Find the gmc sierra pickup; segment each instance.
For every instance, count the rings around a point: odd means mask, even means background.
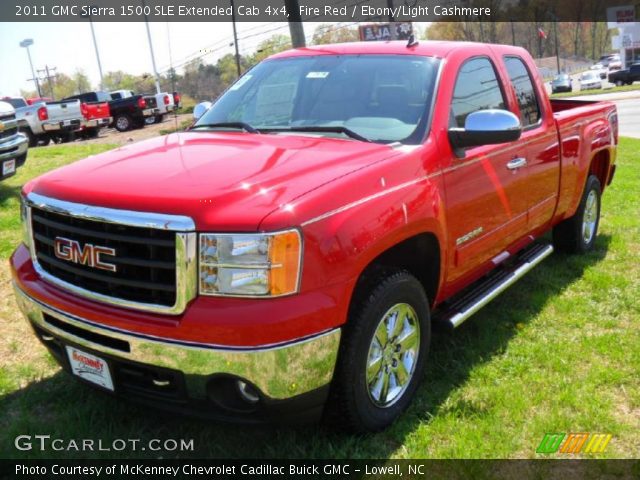
[[[23,186],[24,240],[10,259],[17,301],[36,334],[63,368],[84,382],[120,396],[179,411],[246,421],[325,418],[354,431],[380,430],[390,424],[410,403],[427,364],[432,321],[455,328],[556,250],[579,253],[592,250],[598,229],[601,194],[614,177],[618,124],[615,105],[604,102],[549,100],[530,55],[524,49],[508,46],[449,42],[375,42],[316,46],[273,55],[242,76],[187,130],[119,148],[47,173]],[[552,242],[541,236],[552,230]]]

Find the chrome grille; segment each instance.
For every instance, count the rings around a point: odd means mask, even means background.
[[[50,274],[67,282],[98,293],[137,302],[171,306],[176,302],[176,257],[175,232],[103,223],[59,214],[42,210],[34,209],[32,213],[32,229],[36,256],[42,268]],[[108,258],[108,262],[116,266],[115,272],[100,269],[56,258],[54,242],[58,236],[76,241],[81,245],[95,244],[114,249],[117,255]]]
[[[196,234],[191,232],[194,228],[191,220],[186,217],[143,213],[94,207],[51,199],[32,193],[27,196],[27,223],[30,227],[31,253],[35,268],[46,280],[89,298],[130,308],[174,314],[181,313],[191,299],[195,297],[196,273]],[[115,250],[100,260],[115,266],[114,271],[99,268],[80,258],[87,244]],[[63,255],[56,255],[55,239],[65,242],[74,242],[81,254],[73,260],[65,259]]]

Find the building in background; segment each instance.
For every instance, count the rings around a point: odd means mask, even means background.
[[[640,22],[636,22],[636,11],[633,5],[607,8],[608,29],[616,28],[620,34],[612,37],[612,46],[614,50],[619,51],[623,68],[627,68],[632,64],[640,61]]]

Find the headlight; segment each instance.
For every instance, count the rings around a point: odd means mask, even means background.
[[[20,199],[20,213],[22,229],[23,237],[22,242],[30,249],[31,237],[29,219],[28,211],[29,207],[27,206],[25,198],[21,194]]]
[[[199,292],[203,295],[234,296],[280,296],[297,292],[300,274],[302,245],[300,234],[296,229],[283,232],[268,234],[199,234]]]

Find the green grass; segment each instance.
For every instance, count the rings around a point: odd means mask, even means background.
[[[61,372],[21,320],[8,291],[8,272],[0,276],[4,303],[0,303],[0,359],[0,456],[19,457],[197,457],[378,458],[455,458],[536,457],[535,450],[546,432],[593,432],[614,434],[603,457],[640,457],[640,245],[640,164],[640,141],[622,138],[615,181],[604,194],[600,232],[594,252],[583,256],[554,255],[453,333],[434,335],[425,379],[410,409],[389,430],[375,435],[349,436],[318,426],[292,428],[231,426],[182,418],[135,406],[88,389]],[[108,452],[84,453],[66,452],[17,452],[12,446],[16,435],[41,433],[70,439],[161,438],[194,439],[194,453]],[[10,247],[19,240],[17,186],[31,176],[89,153],[86,147],[70,146],[35,150],[30,156],[27,168],[1,188],[2,247],[0,255],[5,263]]]
[[[594,89],[572,92],[566,92],[556,93],[549,96],[553,99],[556,98],[571,97],[584,96],[614,93],[640,90],[640,84],[631,84],[633,85],[616,86],[611,88],[601,89]]]

